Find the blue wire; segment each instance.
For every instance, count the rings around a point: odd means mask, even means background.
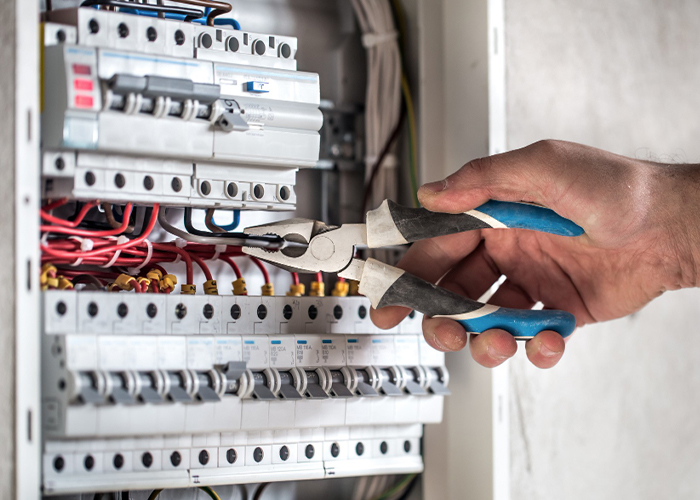
[[[216,26],[225,26],[227,25],[232,27],[236,30],[241,30],[241,25],[236,19],[230,18],[216,18],[214,22]],[[149,17],[159,17],[157,12],[128,8],[121,8],[120,12]],[[186,16],[179,14],[165,13],[165,18],[173,20],[184,21]],[[191,21],[194,23],[205,25],[206,24],[206,20],[212,8],[206,8],[204,17],[197,19]]]
[[[234,231],[240,224],[240,210],[234,210],[233,213],[233,220],[231,224],[224,226],[225,225],[220,225],[215,222],[216,225],[222,229],[226,230],[227,232]]]

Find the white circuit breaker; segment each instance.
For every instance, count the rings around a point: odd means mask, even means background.
[[[48,13],[49,23],[43,24],[44,54],[42,132],[44,197],[146,202],[185,206],[289,210],[296,206],[295,179],[298,168],[314,167],[318,159],[322,118],[318,75],[296,71],[296,38],[245,32],[223,28],[87,8],[54,10]]]

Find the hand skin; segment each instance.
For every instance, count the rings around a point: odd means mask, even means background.
[[[437,212],[460,213],[473,209],[489,200],[532,202],[546,206],[583,227],[586,234],[575,238],[556,236],[527,230],[493,229],[465,232],[417,242],[407,252],[397,267],[470,298],[477,299],[502,275],[508,277],[489,302],[503,307],[530,308],[539,300],[548,308],[569,311],[576,316],[578,326],[621,317],[637,311],[665,291],[697,286],[700,242],[700,225],[697,216],[700,205],[700,165],[669,165],[631,159],[579,144],[546,140],[518,150],[472,161],[443,181],[424,185],[418,192],[419,200],[426,209]],[[468,340],[474,360],[487,367],[495,367],[516,353],[516,341],[504,330],[489,330]],[[449,319],[425,318],[423,325],[426,341],[439,351],[457,351],[465,347],[468,337],[461,325]],[[552,368],[563,356],[566,343],[557,333],[545,330],[526,343],[526,354],[532,363],[541,368]],[[398,306],[371,311],[373,322],[381,328],[392,328],[410,311]]]

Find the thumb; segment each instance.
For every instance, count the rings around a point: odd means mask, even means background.
[[[461,213],[476,208],[491,199],[506,201],[525,201],[540,204],[556,210],[557,193],[562,187],[561,169],[552,167],[558,146],[555,141],[542,141],[521,149],[474,160],[465,165],[458,171],[443,180],[427,184],[421,187],[418,192],[419,201],[427,210],[450,213]]]

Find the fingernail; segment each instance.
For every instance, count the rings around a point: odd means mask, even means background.
[[[500,361],[510,358],[509,357],[508,355],[504,355],[501,353],[497,352],[493,346],[489,345],[488,347],[487,345],[487,353],[492,359]]]
[[[432,194],[436,194],[443,191],[447,189],[448,183],[446,179],[429,183],[422,185],[420,190],[429,192]]]
[[[547,357],[553,357],[558,356],[562,353],[560,352],[554,351],[549,348],[543,343],[541,343],[539,348],[539,352],[542,356]]]

